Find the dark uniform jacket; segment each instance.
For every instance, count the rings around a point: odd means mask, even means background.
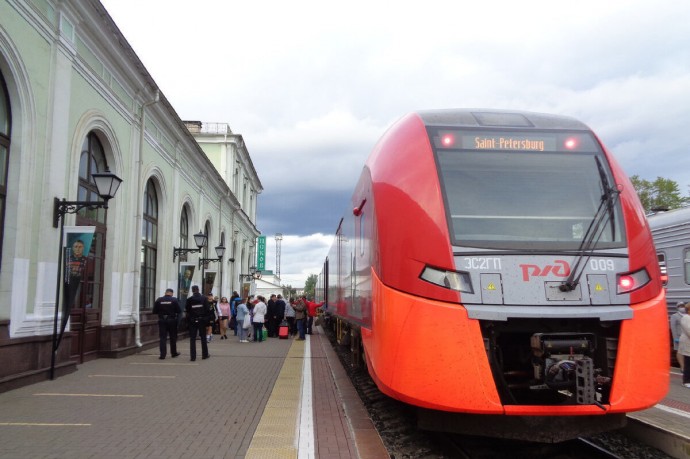
[[[187,298],[185,307],[188,319],[191,322],[196,322],[207,321],[211,311],[207,298],[196,291],[191,297]]]
[[[176,319],[178,315],[181,311],[178,301],[176,297],[166,295],[166,296],[161,297],[156,300],[153,309],[153,314],[158,314],[159,319]]]

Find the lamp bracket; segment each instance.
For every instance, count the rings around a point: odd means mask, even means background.
[[[186,248],[175,248],[174,246],[173,251],[173,261],[174,263],[178,255],[180,255],[190,253],[200,252],[201,250],[202,249]]]
[[[60,218],[67,214],[74,214],[83,208],[87,208],[93,210],[100,208],[108,209],[108,201],[67,201],[64,199],[61,200],[56,197],[54,200],[53,225],[54,228],[58,228]]]
[[[201,269],[203,264],[204,266],[206,265],[210,262],[218,262],[222,259],[220,258],[200,258],[199,261],[199,269]]]

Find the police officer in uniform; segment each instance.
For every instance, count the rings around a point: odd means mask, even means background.
[[[159,319],[158,321],[160,345],[160,355],[159,359],[165,359],[166,355],[166,344],[167,336],[170,335],[170,351],[173,358],[180,355],[177,351],[176,345],[177,339],[177,335],[178,315],[182,313],[178,300],[173,295],[173,289],[166,289],[165,295],[156,300],[153,309],[153,314],[157,314]]]
[[[196,361],[196,342],[197,336],[201,336],[202,359],[207,359],[209,356],[208,347],[208,343],[205,336],[205,330],[209,320],[209,315],[211,311],[207,298],[200,294],[198,285],[194,285],[192,288],[193,295],[187,299],[185,306],[187,317],[189,330],[190,352],[190,361]]]

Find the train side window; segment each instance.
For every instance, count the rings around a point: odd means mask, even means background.
[[[690,284],[690,249],[684,249],[683,263],[685,282],[686,284]]]

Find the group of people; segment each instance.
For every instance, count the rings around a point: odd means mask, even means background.
[[[196,341],[198,336],[201,342],[202,360],[210,357],[208,346],[212,339],[214,325],[218,323],[220,339],[228,339],[227,331],[232,330],[241,343],[248,343],[252,337],[254,342],[264,342],[264,325],[266,329],[266,337],[278,337],[280,325],[287,324],[289,337],[298,336],[297,340],[306,340],[306,334],[312,334],[313,325],[319,309],[324,303],[309,301],[305,295],[287,301],[280,295],[271,295],[268,301],[262,295],[252,295],[242,300],[237,292],[233,292],[231,298],[223,297],[219,300],[210,293],[205,296],[200,293],[198,285],[191,286],[192,295],[187,298],[185,308],[189,332],[190,346],[190,361],[196,361]],[[172,289],[167,289],[164,296],[157,299],[154,305],[153,314],[158,314],[160,359],[166,359],[166,342],[169,335],[171,355],[173,358],[180,355],[177,351],[177,329],[182,317],[182,309]]]
[[[682,380],[682,384],[686,387],[690,388],[690,314],[687,313],[687,303],[678,302],[676,306],[677,310],[670,318],[671,331],[673,340],[673,347],[676,352],[676,357],[683,375]]]
[[[266,337],[278,337],[280,326],[287,326],[289,337],[298,336],[297,340],[306,340],[306,334],[311,334],[314,320],[318,313],[318,308],[325,304],[311,301],[304,295],[296,299],[292,297],[288,302],[280,295],[272,294],[268,301],[261,295],[248,297],[238,305],[237,312],[235,334],[239,336],[239,341],[243,343],[249,342],[249,335],[253,336],[253,341],[260,342],[264,340],[263,331],[266,326]]]

